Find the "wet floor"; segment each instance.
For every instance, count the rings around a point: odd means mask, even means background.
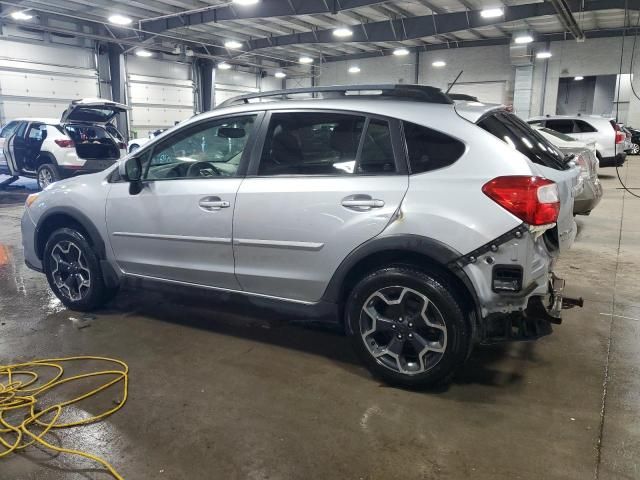
[[[83,449],[109,460],[126,479],[463,479],[640,479],[640,200],[621,190],[613,169],[602,169],[606,197],[590,217],[578,217],[581,232],[573,249],[561,262],[559,272],[567,281],[569,295],[585,297],[585,308],[566,311],[564,323],[539,342],[477,349],[467,366],[450,387],[430,392],[410,392],[387,387],[371,377],[352,355],[345,337],[333,331],[299,326],[273,312],[266,312],[238,300],[212,296],[191,297],[179,293],[124,291],[104,310],[88,316],[65,310],[48,290],[45,278],[23,266],[19,224],[25,192],[0,193],[0,303],[0,364],[30,359],[78,355],[110,356],[126,361],[131,368],[130,397],[124,408],[102,423],[57,433],[57,441],[68,447]],[[94,462],[34,449],[0,460],[0,480],[110,479]],[[640,187],[640,158],[634,156],[621,172],[630,186]],[[97,413],[98,406],[88,402],[84,413]]]

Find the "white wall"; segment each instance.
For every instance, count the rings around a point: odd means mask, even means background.
[[[320,72],[316,84],[320,86],[341,85],[359,83],[373,84],[378,83],[415,83],[415,54],[401,57],[389,56],[369,58],[358,60],[333,62],[325,63],[320,66]],[[358,66],[362,71],[357,74],[350,74],[347,69],[351,66]]]

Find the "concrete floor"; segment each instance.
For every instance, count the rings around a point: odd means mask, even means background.
[[[108,309],[86,318],[64,309],[50,293],[44,277],[25,268],[21,252],[19,226],[24,194],[0,194],[0,243],[10,248],[9,263],[0,267],[0,363],[81,354],[111,356],[127,361],[131,369],[130,399],[123,409],[103,423],[57,433],[63,445],[82,448],[108,459],[126,479],[463,479],[639,479],[640,471],[640,201],[620,189],[613,169],[602,169],[606,197],[590,217],[579,217],[580,233],[573,250],[561,261],[559,274],[567,279],[569,294],[585,297],[585,308],[566,311],[565,321],[551,336],[534,343],[477,349],[465,370],[449,388],[434,392],[410,392],[386,387],[370,377],[353,356],[345,338],[333,332],[299,327],[240,302],[225,305],[214,298],[194,300],[177,294],[123,292]],[[53,457],[35,449],[0,460],[1,480],[110,478],[93,463],[65,455]],[[640,187],[640,158],[635,157],[621,171],[630,186]]]

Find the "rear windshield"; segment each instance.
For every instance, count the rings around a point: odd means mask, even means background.
[[[565,155],[540,134],[534,130],[525,122],[520,119],[514,114],[506,112],[497,112],[482,118],[478,123],[479,126],[511,146],[526,156],[534,163],[560,170],[568,169],[565,160]]]

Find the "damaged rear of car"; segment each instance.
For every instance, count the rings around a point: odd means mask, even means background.
[[[513,162],[521,162],[524,156],[536,180],[518,180],[513,177],[498,178],[483,187],[483,192],[499,204],[522,220],[522,224],[485,245],[467,254],[457,262],[471,278],[481,300],[482,317],[480,337],[484,343],[507,340],[527,340],[551,333],[551,323],[561,323],[561,309],[583,304],[581,299],[563,298],[564,281],[552,272],[559,255],[571,247],[577,234],[577,226],[573,217],[574,201],[584,188],[580,167],[567,159],[565,154],[516,116],[500,106],[461,102],[456,104],[457,113],[499,139],[513,149]],[[525,189],[525,195],[515,192]]]

